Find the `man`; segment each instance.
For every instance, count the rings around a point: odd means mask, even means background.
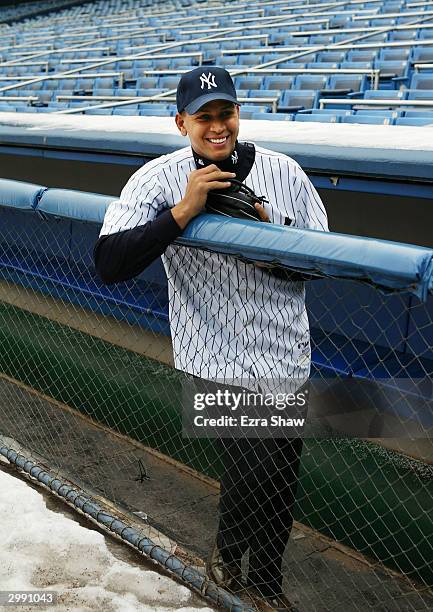
[[[178,246],[173,243],[190,221],[203,211],[210,190],[227,188],[234,177],[252,188],[257,195],[265,195],[269,203],[255,206],[264,222],[327,231],[326,213],[318,195],[299,165],[287,156],[237,140],[239,129],[239,107],[233,82],[228,72],[218,67],[196,68],[183,75],[178,85],[176,125],[182,135],[189,138],[190,146],[148,162],[131,177],[118,200],[109,206],[95,251],[96,268],[104,282],[111,283],[129,279],[137,275],[158,256],[162,256],[168,280],[170,323],[175,364],[178,369],[207,381],[222,382],[299,378],[308,378],[310,366],[310,347],[304,283],[290,281],[261,267],[224,255]],[[291,610],[291,604],[283,594],[281,562],[292,524],[292,514],[302,443],[300,438],[289,439],[221,440],[224,471],[221,483],[220,521],[216,544],[207,565],[208,576],[222,586],[234,588],[240,577],[242,556],[249,550],[248,583],[276,609]]]

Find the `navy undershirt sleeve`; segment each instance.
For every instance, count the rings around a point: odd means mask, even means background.
[[[128,280],[138,275],[165,251],[168,245],[172,243],[182,232],[172,215],[170,210],[166,210],[153,220],[148,222],[144,225],[118,232],[113,234],[101,236],[96,242],[93,253],[96,270],[102,281],[106,284],[110,284]]]

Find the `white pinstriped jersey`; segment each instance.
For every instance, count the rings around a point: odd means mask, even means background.
[[[162,257],[168,280],[170,323],[175,365],[178,369],[206,379],[233,380],[305,378],[309,376],[310,358],[309,324],[305,306],[305,288],[303,282],[290,282],[273,276],[257,266],[239,261],[233,257],[171,244]],[[122,191],[119,199],[109,205],[100,235],[106,235],[135,227],[155,218],[158,213],[177,204],[184,196],[189,174],[196,169],[191,147],[189,146],[170,154],[162,156],[147,163],[132,176]],[[256,146],[255,162],[244,183],[253,189],[257,195],[265,195],[270,203],[264,206],[272,223],[283,224],[288,216],[295,227],[327,231],[327,216],[319,196],[306,175],[296,162],[287,156]]]

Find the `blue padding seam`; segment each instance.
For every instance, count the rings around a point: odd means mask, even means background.
[[[0,206],[24,210],[34,210],[43,194],[48,189],[47,187],[35,184],[0,178]]]
[[[106,209],[111,202],[116,199],[115,196],[109,196],[87,192],[53,188],[45,191],[37,205],[37,211],[44,215],[86,222],[102,224]]]

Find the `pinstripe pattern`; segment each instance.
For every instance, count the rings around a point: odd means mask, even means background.
[[[305,283],[281,280],[254,265],[239,261],[232,257],[174,245],[169,246],[162,258],[167,275],[169,291],[169,310],[175,362],[177,368],[203,378],[225,380],[307,378],[310,367],[309,327],[305,304]],[[184,195],[189,175],[195,168],[191,147],[185,148],[147,163],[131,177],[121,194],[120,199],[109,205],[101,232],[104,235],[134,227],[154,218],[161,211],[177,204]],[[327,231],[327,219],[324,207],[317,192],[299,165],[289,157],[257,146],[255,161],[250,173],[244,182],[259,195],[265,195],[270,203],[265,207],[272,223],[284,224],[286,216],[293,220],[292,226]]]

